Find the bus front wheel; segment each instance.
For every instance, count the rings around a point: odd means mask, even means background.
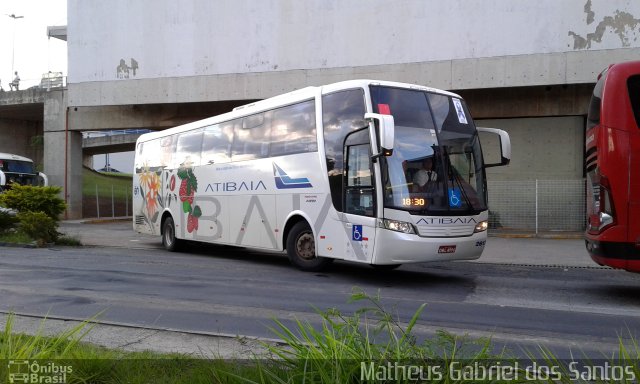
[[[323,269],[331,263],[334,259],[316,256],[315,247],[315,240],[312,230],[306,222],[297,222],[292,228],[287,238],[287,254],[292,264],[303,271],[319,271]]]
[[[172,217],[168,216],[165,220],[163,224],[162,237],[162,242],[165,249],[171,252],[179,250],[182,241],[176,238],[176,230],[174,221]]]

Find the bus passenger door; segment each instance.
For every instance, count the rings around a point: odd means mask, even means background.
[[[349,136],[346,141],[346,177],[343,191],[345,200],[344,209],[346,242],[344,259],[368,263],[372,260],[376,229],[376,220],[375,216],[376,208],[374,180],[373,175],[368,130],[364,130]]]

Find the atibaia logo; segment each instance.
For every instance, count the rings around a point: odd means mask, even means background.
[[[312,186],[308,178],[292,178],[288,176],[286,172],[281,169],[277,164],[273,163],[274,175],[276,186],[279,189],[304,188],[311,188]]]

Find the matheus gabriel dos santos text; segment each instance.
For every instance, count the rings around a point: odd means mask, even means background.
[[[396,362],[377,363],[373,362],[361,362],[361,370],[360,379],[364,381],[424,381],[441,380],[447,377],[452,380],[489,381],[551,380],[553,381],[565,379],[590,381],[595,380],[636,381],[636,376],[633,365],[616,365],[610,362],[604,361],[600,364],[571,361],[562,362],[557,365],[546,365],[534,362],[477,362],[452,361],[447,363],[434,361],[433,364],[403,364]]]

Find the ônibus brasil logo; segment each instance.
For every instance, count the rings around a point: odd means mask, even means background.
[[[39,384],[47,383],[52,384],[63,384],[67,383],[67,375],[73,373],[73,368],[69,365],[61,365],[54,362],[42,362],[26,360],[9,360],[8,365],[8,383]]]

